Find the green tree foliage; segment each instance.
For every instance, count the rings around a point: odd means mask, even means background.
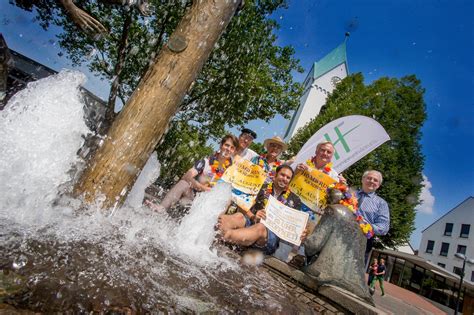
[[[260,155],[261,155],[265,154],[266,150],[264,147],[263,143],[257,142],[254,141],[250,146],[250,150],[251,148],[252,150]]]
[[[345,78],[329,97],[319,116],[310,122],[295,135],[289,145],[290,154],[296,154],[305,142],[320,128],[331,121],[344,116],[358,114],[374,118],[383,126],[390,136],[391,140],[378,148],[345,171],[344,175],[351,186],[359,186],[362,175],[365,170],[372,169],[381,171],[384,177],[384,181],[378,192],[389,204],[391,212],[391,226],[388,235],[382,237],[383,244],[388,247],[393,247],[400,244],[409,237],[414,229],[415,209],[421,189],[422,171],[424,163],[420,142],[422,125],[426,117],[425,104],[423,98],[424,91],[419,80],[414,76],[407,76],[400,79],[390,78],[381,78],[369,85],[364,85],[362,74],[358,73]]]
[[[182,104],[169,129],[170,133],[159,146],[158,152],[167,152],[170,156],[165,159],[171,163],[165,165],[174,169],[172,173],[180,176],[192,161],[188,160],[176,166],[170,161],[178,161],[181,152],[178,148],[180,144],[186,145],[178,135],[190,132],[200,133],[207,139],[217,139],[224,135],[225,128],[245,125],[249,120],[258,119],[268,121],[277,114],[287,117],[289,112],[297,107],[302,90],[301,85],[293,81],[292,71],[303,71],[294,55],[294,48],[287,46],[281,47],[277,45],[274,30],[278,28],[277,22],[268,16],[277,9],[286,7],[286,0],[246,0],[243,9],[236,14],[216,45],[211,55]],[[65,14],[56,1],[50,0],[13,0],[16,5],[28,10],[36,8],[37,18],[43,27],[47,28],[51,22],[64,30],[58,35],[60,47],[64,49],[68,58],[76,65],[86,64],[93,73],[106,80],[117,85],[116,93],[122,104],[126,103],[148,67],[163,46],[190,5],[192,1],[172,1],[150,0],[151,15],[147,17],[140,16],[136,10],[118,6],[105,5],[99,1],[89,0],[76,0],[75,4],[91,14],[109,30],[108,34],[99,38],[92,38],[78,29]],[[196,146],[203,145],[202,150],[206,152],[205,141],[195,141]],[[115,98],[110,94],[109,104],[113,105]],[[170,174],[162,169],[163,178],[167,178]]]
[[[156,151],[161,165],[160,177],[158,181],[161,186],[165,187],[169,187],[180,179],[184,173],[197,161],[212,154],[214,150],[211,146],[206,145],[206,139],[204,135],[198,132],[198,128],[183,122],[175,122],[163,138],[161,143]],[[167,148],[163,151],[161,148]]]

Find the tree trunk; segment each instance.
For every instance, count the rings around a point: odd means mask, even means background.
[[[120,77],[125,61],[129,35],[130,29],[132,22],[132,13],[129,9],[129,12],[125,12],[123,9],[124,14],[126,14],[126,18],[122,29],[121,40],[119,46],[117,57],[117,62],[114,69],[114,77],[109,95],[107,106],[105,114],[105,124],[110,127],[115,117],[115,104],[118,90],[121,83]]]
[[[170,120],[176,112],[188,88],[195,79],[211,52],[216,42],[230,21],[241,1],[220,1],[204,0],[194,2],[171,36],[167,44],[162,49],[156,59],[154,64],[150,67],[124,108],[116,118],[104,142],[88,165],[74,189],[75,196],[84,196],[85,201],[90,203],[100,198],[102,208],[116,207],[122,203],[142,168],[165,131]]]

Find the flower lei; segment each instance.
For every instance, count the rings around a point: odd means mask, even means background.
[[[226,160],[222,165],[218,160],[217,156],[216,154],[211,157],[211,158],[209,162],[211,170],[214,175],[211,185],[214,185],[223,175],[226,169],[231,165],[231,161],[230,159],[226,159]]]
[[[266,159],[264,155],[260,155],[258,159],[258,165],[268,173],[268,177],[272,179],[273,179],[276,173],[276,169],[283,163],[279,160],[275,160],[277,161],[273,162],[273,166],[270,167],[270,164]]]
[[[332,168],[332,162],[329,162],[324,166],[322,170],[325,174],[329,174],[331,172]],[[316,157],[311,157],[313,158],[307,160],[306,163],[309,167],[316,169],[316,167],[313,161],[315,158]]]
[[[355,217],[356,222],[358,222],[360,228],[365,236],[369,239],[373,237],[374,235],[373,227],[363,217],[358,207],[358,202],[356,197],[354,193],[350,192],[347,186],[341,183],[336,183],[329,186],[328,190],[332,189],[336,189],[341,191],[343,195],[343,199],[338,203],[348,208],[352,212]]]
[[[272,195],[273,191],[273,182],[272,182],[267,185],[267,187],[265,193],[264,205],[266,206],[269,196]],[[287,201],[290,194],[290,190],[288,187],[287,189],[282,195],[278,196],[277,200],[281,202],[281,203],[285,205]]]

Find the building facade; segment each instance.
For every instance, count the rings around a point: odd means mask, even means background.
[[[385,280],[404,289],[411,291],[433,301],[438,303],[436,306],[449,314],[453,313],[456,306],[459,289],[460,280],[458,276],[419,256],[395,250],[385,249],[373,249],[369,262],[375,258],[379,259],[384,258],[386,267]],[[464,314],[474,314],[474,284],[468,281],[464,281],[461,288],[460,301],[458,310]]]
[[[289,141],[299,129],[307,124],[311,120],[315,118],[320,112],[322,107],[326,104],[326,100],[328,96],[335,88],[337,84],[349,74],[346,55],[346,40],[344,42],[319,61],[314,63],[304,82],[304,91],[300,100],[300,104],[298,108],[295,112],[285,133],[285,140]]]
[[[0,110],[3,110],[10,98],[16,93],[26,87],[28,83],[57,74],[58,72],[23,55],[13,50],[9,49],[2,35],[0,33]],[[101,133],[102,124],[105,118],[106,104],[104,101],[85,88],[81,87],[81,94],[84,104],[84,116],[86,124],[92,131]]]
[[[474,197],[471,196],[462,202],[433,223],[423,231],[418,255],[424,258],[428,261],[451,272],[459,275],[462,269],[463,261],[455,256],[456,253],[460,253],[470,258],[474,258]],[[474,266],[466,263],[464,280],[474,282]]]

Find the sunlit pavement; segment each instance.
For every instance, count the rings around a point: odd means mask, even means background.
[[[378,282],[376,285],[376,290],[373,297],[377,308],[389,314],[446,314],[445,312],[439,309],[427,301],[422,297],[412,292],[387,282],[384,281],[385,295],[381,297],[381,293]]]

